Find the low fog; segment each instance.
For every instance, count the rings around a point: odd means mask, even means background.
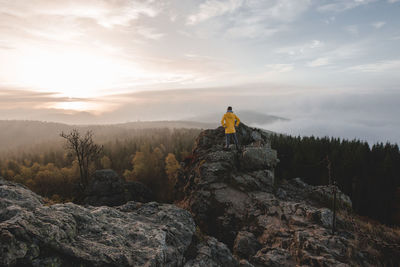
[[[29,91],[3,91],[1,100],[0,119],[5,120],[15,119],[20,120],[30,120],[51,121],[72,124],[109,124],[140,121],[171,120],[203,120],[217,117],[217,123],[229,104],[237,114],[252,112],[281,117],[288,120],[272,120],[265,123],[259,122],[253,120],[247,123],[251,125],[282,133],[297,135],[304,135],[327,136],[365,140],[371,143],[388,141],[399,143],[400,121],[397,110],[400,104],[400,96],[398,92],[392,91],[381,92],[377,91],[365,91],[347,92],[343,90],[326,89],[322,90],[314,89],[306,89],[298,90],[287,88],[283,89],[272,85],[259,85],[248,85],[228,88],[206,88],[141,92],[128,94],[112,95],[96,99],[83,99],[87,103],[95,103],[104,109],[84,112],[50,108],[45,107],[51,103],[70,101],[82,101],[82,99],[72,99],[58,98],[50,94],[37,94],[33,92],[29,92],[29,99],[19,97]]]

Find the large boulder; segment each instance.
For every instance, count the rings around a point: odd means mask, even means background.
[[[201,267],[205,266],[210,267],[220,267],[224,266],[235,267],[239,265],[238,261],[234,258],[229,249],[225,244],[220,242],[216,239],[212,237],[207,237],[205,241],[198,244],[195,248],[196,252],[196,256],[185,264],[184,267]]]
[[[83,207],[72,203],[45,205],[43,199],[25,187],[0,178],[0,266],[155,266],[204,266],[199,264],[203,262],[215,262],[214,266],[234,266],[235,260],[225,245],[210,237],[205,236],[203,241],[194,244],[196,224],[189,212],[169,204],[129,202],[116,208],[108,207],[95,207],[91,206]],[[190,247],[199,247],[192,254],[188,253]]]
[[[41,266],[48,262],[64,265],[68,263],[78,263],[84,266],[159,266],[163,265],[170,266],[184,265],[184,253],[191,243],[195,227],[194,221],[189,213],[173,205],[161,204],[151,202],[146,204],[131,202],[117,208],[105,207],[84,207],[71,203],[53,205],[49,206],[43,205],[42,198],[23,187],[1,180],[0,185],[1,208],[0,219],[0,236],[2,240],[0,250],[0,265],[34,265]]]
[[[278,161],[277,156],[276,150],[271,149],[267,146],[248,146],[243,149],[242,156],[241,160],[243,168],[247,170],[255,170],[266,169],[270,167],[274,167]]]
[[[334,197],[334,190],[333,186],[316,186],[309,188],[309,192],[308,194],[309,198],[310,198],[326,206],[331,207],[333,203]],[[336,204],[338,208],[345,209],[351,209],[352,207],[352,202],[349,196],[348,196],[342,192],[337,188],[336,189]]]
[[[150,202],[153,198],[151,190],[147,188],[144,184],[137,182],[127,182],[114,171],[110,169],[96,171],[87,188],[85,194],[84,203],[94,206],[119,206],[129,201]]]

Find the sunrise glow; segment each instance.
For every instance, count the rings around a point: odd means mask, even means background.
[[[100,95],[103,90],[112,88],[119,84],[124,77],[129,74],[133,77],[139,72],[134,66],[134,64],[124,64],[114,59],[101,54],[96,54],[89,51],[70,50],[54,51],[37,50],[30,51],[21,57],[21,70],[18,74],[19,81],[26,86],[28,86],[51,92],[58,92],[61,96],[74,97],[94,97]]]
[[[359,137],[370,140],[399,140],[400,123],[398,118],[400,73],[400,0],[217,0],[102,0],[86,1],[22,0],[0,1],[0,119],[46,120],[73,123],[104,123],[143,120],[187,120],[204,113],[219,113],[231,104],[237,110],[249,110],[291,119],[267,126],[273,131],[297,134],[333,135],[351,138]]]

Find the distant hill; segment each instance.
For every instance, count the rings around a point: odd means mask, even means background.
[[[277,121],[286,121],[289,119],[281,117],[257,112],[246,110],[236,113],[242,122],[248,125],[257,126],[270,124]],[[210,114],[195,116],[196,117],[191,117],[186,120],[193,121],[210,123],[214,125],[219,125],[222,117],[224,113],[208,113]]]
[[[35,121],[13,120],[0,120],[0,153],[2,153],[13,150],[25,151],[29,148],[39,145],[51,147],[52,146],[61,146],[63,142],[59,135],[62,131],[67,132],[75,128],[79,129],[83,132],[90,129],[94,131],[96,139],[107,140],[115,138],[119,136],[125,136],[129,135],[129,131],[136,129],[167,128],[171,129],[176,128],[205,129],[216,127],[211,123],[188,121],[149,121],[141,122],[141,121],[118,124],[102,125],[71,125],[59,123]]]

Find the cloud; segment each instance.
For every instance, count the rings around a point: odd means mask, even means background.
[[[328,65],[330,64],[330,59],[326,57],[321,57],[323,58],[318,58],[306,64],[307,66],[312,67],[318,67]]]
[[[287,95],[287,99],[279,99],[280,108],[286,112],[277,114],[279,115],[290,118],[290,121],[281,121],[266,126],[269,130],[296,135],[330,136],[351,139],[355,138],[367,141],[371,143],[388,141],[400,143],[399,135],[397,134],[400,129],[400,119],[395,115],[400,104],[400,96],[399,92],[362,92],[357,93],[353,92],[329,93],[320,91],[315,93],[313,97],[309,97],[299,94]]]
[[[323,12],[341,12],[349,10],[358,7],[362,5],[366,5],[376,1],[378,0],[334,0],[329,3],[330,4],[326,4],[320,5],[317,9],[318,11]]]
[[[67,101],[69,98],[61,97],[56,97],[56,93],[48,92],[38,92],[22,88],[17,88],[7,87],[3,86],[0,90],[0,109],[4,109],[14,105],[18,105],[21,103],[25,104],[26,103],[39,103],[41,104],[45,102],[62,101]]]
[[[336,21],[336,17],[334,16],[332,16],[328,18],[323,21],[327,24],[331,24],[335,22]]]
[[[252,24],[254,25],[249,25],[235,26],[227,30],[225,34],[225,36],[232,38],[255,38],[268,37],[280,32],[284,31],[286,29],[283,27],[269,28],[264,25],[258,24]]]
[[[325,45],[323,41],[317,40],[312,40],[310,41],[299,45],[291,46],[281,47],[275,50],[275,53],[280,54],[287,54],[287,55],[296,57],[300,58],[307,55],[308,54],[315,54],[314,50],[322,48]]]
[[[285,0],[267,1],[259,0],[257,1],[249,1],[248,6],[251,11],[253,16],[249,18],[250,20],[261,21],[268,20],[272,20],[284,22],[291,22],[295,20],[307,10],[308,10],[311,5],[311,0],[296,0],[298,1]]]
[[[53,92],[40,92],[18,87],[2,86],[0,89],[0,119],[32,120],[51,121],[70,123],[88,123],[99,122],[104,111],[111,112],[120,105],[116,103],[111,100],[103,98],[73,98],[61,96],[57,93]]]
[[[283,73],[292,71],[294,69],[294,65],[292,64],[267,64],[266,67],[268,71],[268,73],[272,74],[277,73]]]
[[[165,34],[163,33],[158,32],[155,28],[145,27],[138,27],[137,29],[137,33],[144,37],[148,39],[154,40],[158,40],[165,36]]]
[[[46,92],[34,91],[29,89],[18,87],[4,86],[0,86],[0,109],[10,109],[24,107],[29,106],[32,108],[42,108],[51,105],[59,103],[72,102],[78,102],[85,101],[90,102],[94,99],[80,98],[72,98],[61,96],[55,92]]]
[[[365,64],[364,64],[353,66],[348,68],[347,70],[359,72],[374,73],[395,72],[400,72],[400,60],[384,60],[373,63]]]
[[[95,20],[100,25],[110,28],[117,25],[127,26],[132,20],[138,19],[141,16],[155,17],[159,12],[159,10],[155,4],[151,1],[125,0],[118,0],[114,1],[106,0],[94,0],[88,1],[72,0],[67,2],[46,0],[33,0],[28,2],[21,0],[3,2],[0,8],[0,12],[20,17],[31,17],[43,15],[91,19]]]
[[[350,26],[346,26],[345,29],[348,32],[353,35],[357,35],[359,34],[359,30],[357,25],[348,25]]]
[[[223,1],[209,0],[199,5],[197,12],[187,17],[187,24],[193,26],[212,21],[214,22],[214,28],[216,24],[224,32],[226,37],[233,38],[259,38],[268,37],[288,29],[287,25],[299,18],[311,5],[311,0],[299,0],[295,1],[285,0],[275,0],[271,1],[253,0],[250,1],[236,0]]]
[[[388,0],[388,3],[395,3],[400,1],[400,0]]]
[[[14,49],[13,45],[9,42],[4,40],[0,40],[0,49],[6,49],[4,50]]]
[[[387,22],[382,21],[378,21],[376,22],[375,22],[371,24],[375,29],[379,29],[383,27],[386,23]]]
[[[188,16],[187,20],[187,24],[192,25],[202,22],[215,17],[221,16],[227,13],[231,13],[241,7],[244,1],[242,0],[232,0],[224,1],[212,0],[208,0],[199,6],[199,11],[195,14]]]

